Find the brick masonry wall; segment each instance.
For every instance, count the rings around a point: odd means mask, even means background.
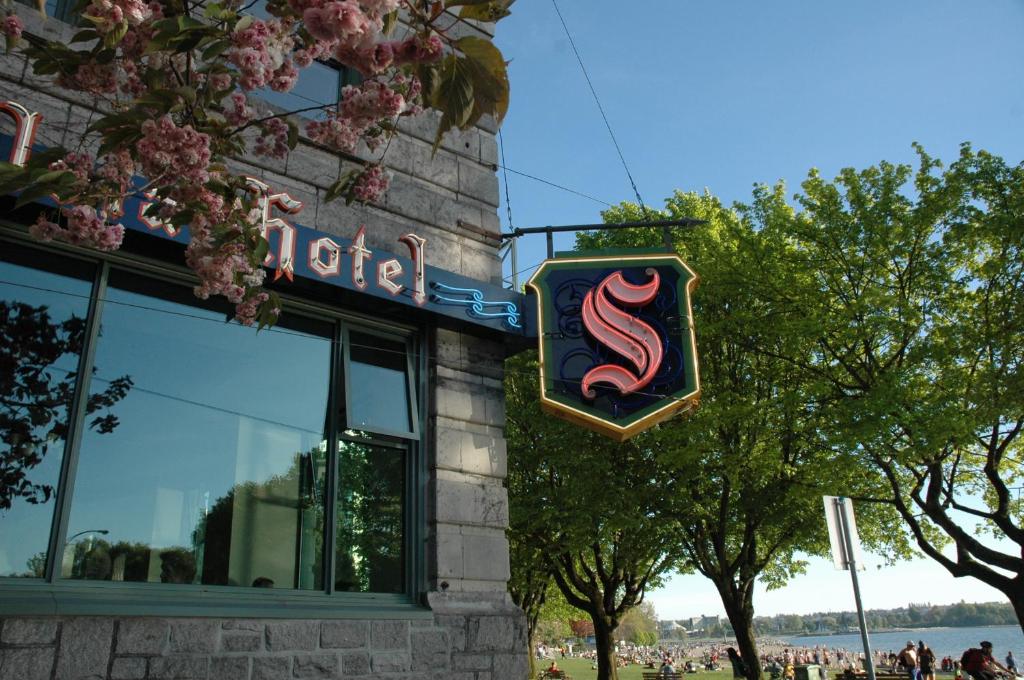
[[[3,618],[0,623],[0,680],[180,678],[268,680],[291,678],[373,678],[477,680],[521,680],[528,673],[524,618],[505,593],[509,570],[507,539],[508,501],[503,484],[506,473],[502,379],[503,346],[496,341],[439,329],[430,345],[432,390],[428,449],[427,546],[427,598],[434,620],[242,620],[103,617]],[[323,201],[327,186],[354,163],[305,140],[284,161],[250,157],[233,162],[234,167],[305,203],[297,222],[348,238],[365,223],[368,247],[402,252],[396,238],[410,230],[428,239],[426,263],[491,283],[500,283],[496,126],[490,120],[473,129],[449,134],[436,154],[430,152],[437,118],[428,114],[404,123],[389,152],[388,165],[395,175],[383,205],[359,206]],[[0,94],[44,115],[37,142],[73,149],[94,115],[90,98],[61,90],[33,75],[23,56],[0,53]],[[28,31],[67,43],[74,29],[17,5]],[[1,116],[0,129],[10,133],[12,126]]]
[[[0,677],[4,680],[290,680],[294,679],[501,680],[527,677],[525,629],[515,609],[502,598],[474,598],[432,595],[433,620],[274,620],[75,617],[71,618],[9,618],[0,620]]]

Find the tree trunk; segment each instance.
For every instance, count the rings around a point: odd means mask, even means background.
[[[746,666],[746,680],[761,680],[762,675],[761,667],[753,625],[753,618],[752,585],[744,589],[737,588],[731,580],[727,580],[723,583],[716,584],[729,620],[735,634],[739,653]]]
[[[1004,591],[1008,598],[1013,608],[1021,630],[1024,631],[1024,583],[1019,575],[1014,581],[1018,588],[1012,590]],[[1022,548],[1022,556],[1024,556],[1024,548]]]
[[[534,678],[537,674],[536,659],[533,631],[530,630],[527,637],[527,651],[529,662],[529,678]]]
[[[596,652],[598,669],[596,680],[618,680],[617,667],[617,660],[615,656],[615,650],[613,632],[613,628],[606,622],[599,617],[592,616],[596,642]]]

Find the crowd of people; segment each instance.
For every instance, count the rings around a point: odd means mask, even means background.
[[[901,651],[876,651],[872,665],[878,670],[885,670],[893,674],[904,674],[908,680],[936,680],[936,670],[954,674],[954,680],[998,680],[1003,677],[1013,680],[1017,677],[1017,667],[1012,652],[1008,652],[1003,665],[994,659],[992,642],[982,641],[978,648],[967,649],[959,660],[947,655],[939,659],[924,641],[909,641]],[[637,664],[665,675],[717,670],[727,662],[731,665],[734,679],[747,677],[747,664],[734,647],[714,644],[686,644],[643,646],[621,643],[616,648],[616,663],[621,667]],[[830,649],[826,646],[794,647],[780,641],[760,640],[759,644],[761,651],[760,668],[774,680],[796,680],[796,666],[813,665],[818,667],[821,680],[848,674],[860,675],[864,673],[864,654],[836,647]],[[596,669],[596,651],[583,649],[575,653],[569,647],[551,648],[540,645],[535,649],[538,659],[573,656],[590,659]],[[557,664],[552,662],[552,668],[557,669]]]

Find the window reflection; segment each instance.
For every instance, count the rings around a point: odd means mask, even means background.
[[[83,439],[61,571],[64,578],[310,589],[322,589],[326,420],[333,324],[284,316],[275,329],[257,334],[253,329],[224,323],[224,311],[196,306],[190,290],[113,272],[104,308],[93,383],[102,385],[114,375],[128,374],[134,386],[118,409],[119,427],[107,437],[90,432]]]
[[[348,397],[348,424],[350,428],[393,434],[410,433],[414,431],[410,402],[406,345],[402,342],[360,332],[349,332]]]
[[[92,267],[37,251],[7,246],[0,250],[0,577],[43,577],[50,531],[79,357],[85,338],[87,309],[92,277]],[[101,430],[112,427],[100,414],[117,401],[116,394],[105,394],[102,389],[89,400],[98,438]]]
[[[386,444],[344,440],[339,442],[338,457],[339,482],[336,547],[336,589],[340,591],[381,592],[404,592],[404,510],[406,449]]]

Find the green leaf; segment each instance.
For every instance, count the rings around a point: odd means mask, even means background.
[[[349,171],[343,175],[333,184],[329,187],[325,197],[325,201],[329,202],[337,198],[346,192],[358,175],[358,171]]]
[[[455,45],[469,60],[469,65],[474,87],[474,110],[471,122],[476,122],[484,114],[491,114],[499,124],[507,113],[510,90],[506,64],[502,54],[489,40],[468,36],[457,41]]]
[[[269,251],[269,242],[260,235],[253,254],[256,261],[262,263],[265,259]]]
[[[433,147],[434,152],[439,147],[444,134],[453,127],[463,127],[470,119],[473,113],[473,82],[467,59],[449,54],[442,63],[437,86],[431,106],[442,112],[442,119],[439,125]]]
[[[237,22],[234,28],[234,32],[242,31],[251,26],[255,19],[252,15],[245,15]]]
[[[15,206],[18,207],[31,203],[54,192],[55,187],[52,183],[43,184],[35,183],[25,188],[17,198]]]
[[[75,34],[71,39],[69,43],[86,42],[90,42],[97,39],[99,35],[94,29],[84,29]]]
[[[127,33],[129,27],[127,21],[122,21],[111,31],[104,35],[102,41],[104,46],[113,49],[118,45]]]
[[[383,18],[383,27],[382,31],[384,35],[390,35],[397,24],[398,20],[398,9],[387,14]]]
[[[488,2],[477,2],[465,3],[459,13],[460,18],[467,19],[473,19],[485,22],[495,22],[511,14],[509,8],[515,0],[492,0]]]
[[[182,15],[177,16],[177,26],[180,31],[188,31],[196,29],[207,29],[208,25],[198,20],[188,16]]]
[[[215,59],[232,46],[232,43],[228,40],[216,40],[208,46],[205,49],[202,54],[202,59],[205,61],[211,61]]]
[[[299,137],[299,131],[297,126],[291,119],[286,119],[286,123],[288,126],[288,132],[287,145],[290,150],[294,150],[297,145]]]

